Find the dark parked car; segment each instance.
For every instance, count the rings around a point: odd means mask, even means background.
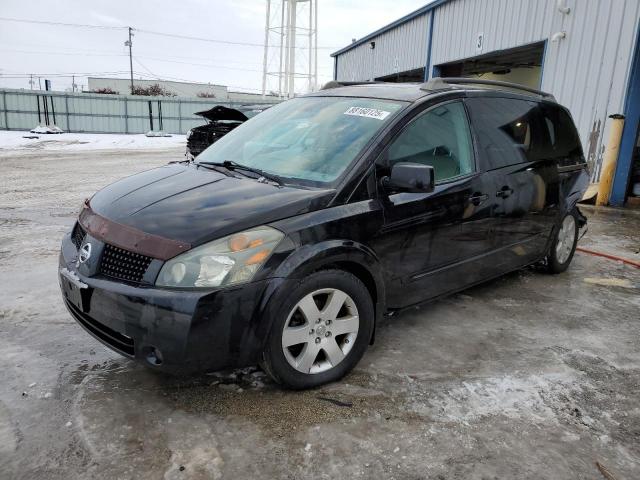
[[[202,153],[195,162],[175,163],[126,178],[107,187],[86,201],[72,232],[64,237],[60,259],[60,281],[66,307],[82,327],[113,350],[157,369],[177,372],[210,370],[259,364],[277,381],[290,388],[306,388],[338,379],[353,368],[373,341],[377,321],[386,314],[463,289],[538,262],[553,274],[564,271],[572,260],[580,228],[586,221],[575,206],[589,182],[584,157],[570,113],[546,94],[518,86],[457,79],[437,79],[424,84],[369,84],[331,88],[277,105],[241,125]]]
[[[204,125],[192,128],[187,134],[187,154],[192,158],[197,156],[208,147],[248,119],[267,109],[271,105],[263,105],[243,106],[238,109],[234,109],[218,105],[208,110],[194,113],[209,121]]]

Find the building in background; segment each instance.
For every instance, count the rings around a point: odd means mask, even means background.
[[[428,5],[358,40],[334,53],[334,79],[338,81],[364,81],[379,80],[396,82],[423,81],[436,76],[448,77],[474,77],[512,82],[551,92],[559,102],[571,110],[578,128],[593,179],[598,180],[610,125],[609,115],[623,113],[626,119],[611,199],[612,204],[621,205],[632,188],[640,168],[638,126],[640,122],[640,2],[636,0],[603,1],[599,0],[510,0],[506,3],[493,0],[436,0]]]
[[[177,82],[179,81],[135,79],[134,86],[147,88],[156,84],[177,97],[197,97],[211,99],[211,101],[217,100],[222,103],[245,103],[249,104],[268,103],[273,103],[279,101],[279,97],[271,95],[267,95],[263,96],[262,94],[230,91],[228,86],[205,83]],[[98,92],[107,89],[120,94],[126,95],[130,94],[130,78],[88,77],[88,88],[89,92]]]

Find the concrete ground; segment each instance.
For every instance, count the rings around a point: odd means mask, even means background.
[[[107,350],[75,324],[61,302],[57,279],[57,255],[61,235],[71,227],[82,200],[99,188],[123,176],[181,157],[181,149],[158,151],[133,151],[0,153],[0,477],[15,479],[194,479],[297,478],[472,479],[601,479],[594,462],[600,462],[619,480],[640,479],[640,270],[613,261],[577,253],[569,272],[553,277],[530,268],[398,316],[379,326],[376,342],[353,373],[339,383],[304,392],[281,391],[256,368],[183,380],[157,375]],[[640,216],[633,212],[600,211],[590,214],[590,231],[580,244],[638,259]]]

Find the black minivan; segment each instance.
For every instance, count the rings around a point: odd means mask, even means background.
[[[538,262],[554,273],[563,272],[572,260],[580,228],[586,221],[575,206],[589,182],[580,142],[570,114],[548,94],[512,84],[482,80],[436,78],[424,84],[331,84],[318,92],[281,103],[242,124],[190,162],[177,162],[126,178],[99,191],[84,204],[74,229],[63,238],[59,278],[66,307],[81,326],[111,349],[156,369],[177,372],[213,370],[259,364],[278,382],[290,388],[307,388],[338,379],[355,366],[373,340],[377,322],[385,314],[451,293]]]

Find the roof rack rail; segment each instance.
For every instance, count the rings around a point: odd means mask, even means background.
[[[337,81],[333,80],[335,81],[330,81],[321,87],[321,90],[325,90],[342,87],[346,86],[365,85],[384,83],[380,81]]]
[[[555,98],[552,94],[536,89],[513,83],[493,80],[459,77],[443,78],[439,77],[435,77],[421,85],[420,89],[426,91],[432,91],[448,89],[456,85],[462,85],[466,84],[473,85],[483,85],[501,87],[510,89],[523,91],[534,94],[546,99],[555,100]]]

